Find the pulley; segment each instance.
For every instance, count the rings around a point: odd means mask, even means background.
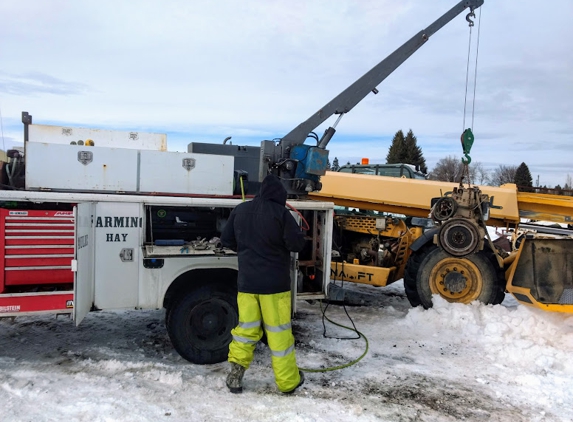
[[[432,208],[432,217],[437,221],[442,222],[447,220],[455,216],[458,206],[457,202],[451,197],[442,197],[436,202]]]
[[[482,235],[476,222],[463,218],[454,218],[442,224],[438,236],[438,245],[447,253],[456,257],[463,257],[478,251],[483,247]]]

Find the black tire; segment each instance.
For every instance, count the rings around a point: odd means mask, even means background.
[[[494,252],[488,249],[484,251],[488,258],[491,262],[496,274],[496,278],[497,282],[491,299],[488,303],[495,305],[501,304],[505,298],[505,286],[506,288],[505,272],[504,268],[500,267],[495,256]]]
[[[195,364],[209,364],[218,363],[226,360],[228,355],[228,347],[231,341],[231,331],[238,323],[237,293],[236,288],[218,283],[210,285],[204,285],[194,290],[186,292],[182,297],[170,304],[166,314],[166,324],[168,333],[174,348],[183,358]]]
[[[404,278],[406,293],[410,302],[414,307],[420,304],[426,309],[432,307],[432,294],[438,294],[449,302],[468,303],[477,300],[486,304],[498,304],[503,299],[505,282],[503,278],[503,271],[498,268],[495,258],[490,250],[485,250],[461,258],[451,256],[433,244],[420,250],[409,258]]]
[[[404,286],[406,295],[412,307],[420,306],[422,303],[419,296],[416,285],[417,274],[421,263],[430,250],[438,248],[437,246],[431,243],[427,244],[417,251],[412,252],[406,264],[404,272]]]

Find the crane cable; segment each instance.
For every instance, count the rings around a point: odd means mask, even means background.
[[[471,158],[469,154],[474,141],[473,129],[474,125],[476,92],[477,82],[477,69],[479,53],[479,46],[481,22],[481,7],[480,9],[478,23],[478,29],[476,47],[476,54],[474,68],[474,79],[471,118],[471,126],[466,129],[467,102],[469,82],[470,66],[472,39],[472,28],[474,25],[472,18],[475,18],[475,14],[473,8],[466,17],[466,19],[469,24],[469,37],[467,59],[464,103],[463,120],[463,125],[461,139],[463,154],[462,160],[463,168],[460,183],[460,185],[466,176],[469,184],[472,184],[469,175],[469,165],[471,162]]]
[[[471,52],[472,36],[472,27],[474,26],[474,22],[469,17],[475,17],[473,10],[466,18],[469,23],[469,36],[467,60],[464,104],[463,126],[463,130],[466,130],[465,123],[467,111],[467,101],[469,81],[470,65]],[[474,82],[473,87],[472,110],[471,112],[472,116],[471,124],[470,128],[473,129],[474,124],[475,110],[475,102],[477,82],[477,68],[479,53],[480,30],[481,26],[481,7],[480,9],[478,21],[478,29],[476,45],[476,54],[474,66]]]

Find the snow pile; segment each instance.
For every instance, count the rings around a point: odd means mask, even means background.
[[[245,374],[245,392],[240,395],[230,394],[225,387],[226,363],[203,366],[190,365],[175,353],[165,332],[163,311],[127,311],[91,313],[77,329],[68,319],[45,316],[0,320],[0,391],[3,397],[0,415],[1,422],[38,421],[208,421],[217,420],[250,421],[456,421],[461,420],[518,421],[573,421],[573,315],[544,312],[520,305],[509,299],[497,306],[451,304],[435,297],[433,309],[410,308],[400,282],[383,289],[357,285],[347,285],[348,312],[359,330],[367,336],[370,346],[368,354],[357,364],[343,370],[307,374],[306,384],[292,396],[281,395],[274,384],[268,348],[259,343],[251,369]],[[323,337],[322,312],[318,303],[299,302],[294,327],[299,365],[308,368],[330,367],[343,364],[360,356],[365,346],[363,339],[343,340]],[[342,307],[331,304],[326,311],[328,318],[351,326]],[[354,334],[325,322],[327,336],[350,337]]]

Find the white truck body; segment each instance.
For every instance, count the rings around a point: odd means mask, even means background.
[[[155,134],[74,129],[54,126],[32,125],[30,120],[25,127],[25,190],[0,190],[0,318],[39,313],[71,314],[78,325],[90,311],[166,308],[166,326],[174,347],[185,359],[195,363],[213,363],[226,359],[231,330],[238,322],[236,298],[238,265],[236,253],[222,247],[219,237],[233,208],[243,200],[233,194],[238,185],[244,187],[232,156],[161,151],[166,139]],[[326,297],[330,276],[333,203],[296,199],[290,203],[294,217],[309,227],[306,248],[299,254],[291,254],[291,275],[294,313],[297,299],[321,299]],[[15,178],[17,165],[22,157],[17,157],[10,168]],[[86,138],[81,143],[68,141],[74,137]]]

